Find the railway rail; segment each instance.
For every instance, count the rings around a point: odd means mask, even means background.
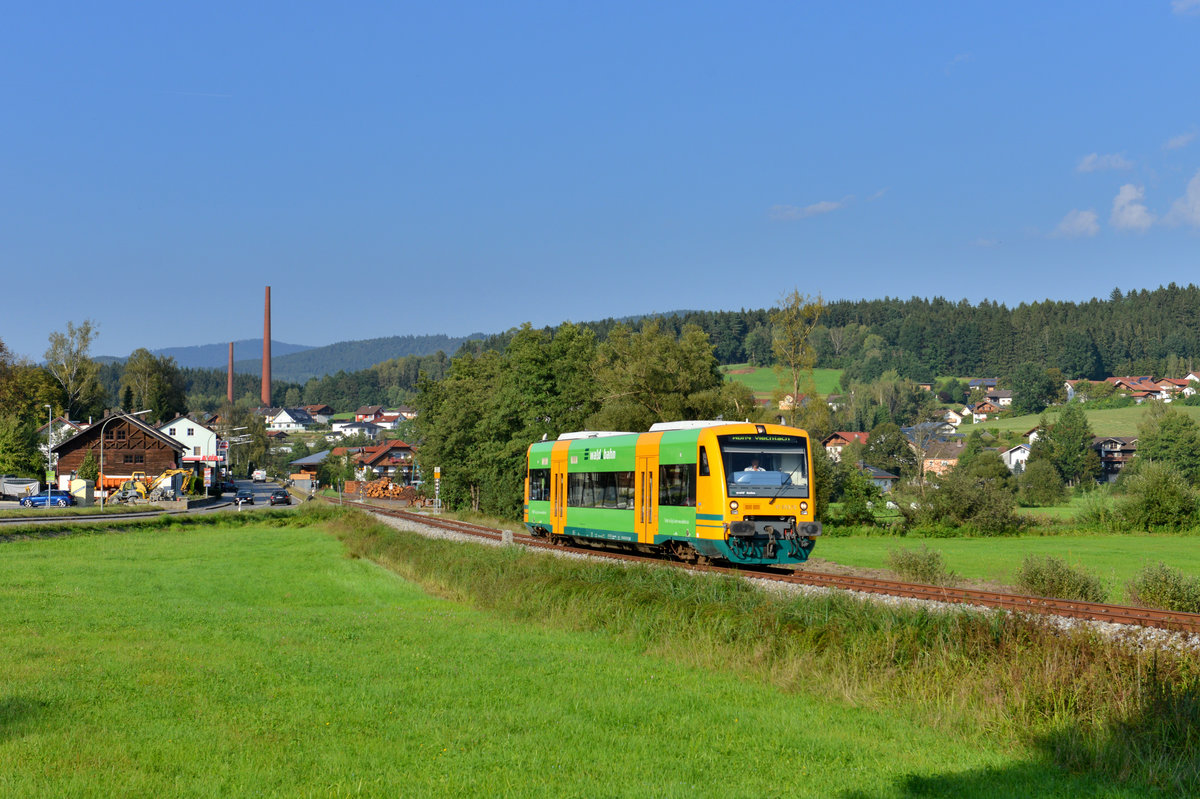
[[[680,567],[693,570],[779,582],[923,600],[976,606],[1009,611],[1156,628],[1185,633],[1200,633],[1200,614],[1172,612],[1154,609],[1049,598],[970,589],[927,585],[874,578],[848,576],[801,570],[786,573],[775,570],[754,571],[714,566],[701,566],[676,563]],[[505,539],[506,533],[496,529],[414,512],[371,505],[369,511],[459,533],[497,541]],[[512,541],[529,547],[641,562],[662,559],[630,553],[597,548],[562,545],[522,533],[510,533]]]

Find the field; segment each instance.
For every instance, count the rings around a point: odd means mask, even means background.
[[[1072,565],[1081,566],[1104,581],[1113,601],[1124,602],[1124,586],[1145,566],[1162,562],[1189,575],[1200,575],[1200,538],[1164,535],[1081,535],[1068,536],[928,539],[914,539],[885,536],[830,537],[821,539],[814,551],[815,557],[850,566],[886,569],[888,553],[896,549],[925,547],[940,552],[947,568],[969,579],[1012,584],[1013,576],[1027,556],[1051,556],[1063,558]]]
[[[1123,408],[1088,410],[1086,412],[1093,434],[1101,436],[1133,436],[1138,434],[1138,427],[1150,407],[1149,403],[1137,406]],[[1025,415],[982,422],[977,425],[964,425],[959,428],[959,433],[968,433],[973,429],[997,429],[1002,432],[1014,431],[1022,434],[1039,425],[1039,415]],[[1175,403],[1170,406],[1190,416],[1200,423],[1200,406],[1188,406]],[[1048,408],[1045,414],[1048,421],[1053,422],[1057,416],[1057,408]]]
[[[749,387],[759,399],[769,399],[774,392],[780,388],[780,376],[771,367],[753,367],[748,364],[737,364],[721,367],[726,379],[743,383]],[[841,369],[814,369],[814,377],[818,393],[824,395],[840,392]]]
[[[9,542],[0,565],[0,762],[0,793],[9,796],[705,796],[1020,797],[1145,795],[1102,778],[1051,769],[1035,751],[975,727],[957,732],[934,728],[902,710],[840,702],[834,674],[806,673],[807,691],[787,692],[746,676],[657,656],[637,640],[516,620],[430,594],[366,560],[347,557],[341,543],[322,529],[218,526]]]

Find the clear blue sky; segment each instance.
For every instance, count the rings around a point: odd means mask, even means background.
[[[1022,302],[1046,298],[1082,300],[1124,289],[1200,281],[1200,0],[1063,3],[481,3],[9,3],[0,30],[0,337],[16,353],[40,360],[49,332],[90,317],[100,325],[94,355],[259,336],[264,285],[272,285],[274,338],[306,345],[389,335],[485,331],[666,310],[768,307],[792,287],[830,299],[915,295]]]

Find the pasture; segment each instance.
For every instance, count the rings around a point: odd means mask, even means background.
[[[781,388],[781,375],[770,367],[754,367],[747,364],[735,364],[721,367],[726,380],[741,382],[746,385],[761,399],[766,399]],[[814,377],[817,391],[822,395],[840,392],[841,369],[814,369]]]
[[[1094,434],[1100,436],[1133,436],[1138,434],[1138,427],[1151,406],[1148,402],[1140,405],[1130,407],[1093,410],[1086,410],[1089,424]],[[1002,434],[1008,432],[1024,433],[1039,425],[1040,415],[1031,414],[997,419],[990,419],[977,425],[964,425],[959,428],[959,433],[969,433],[972,429],[999,430]],[[1200,423],[1200,406],[1189,406],[1173,402],[1170,407],[1182,412]],[[1058,407],[1050,407],[1045,412],[1046,419],[1052,423],[1057,419]]]
[[[973,538],[915,538],[887,536],[822,537],[814,551],[814,557],[849,566],[882,569],[887,568],[888,554],[897,549],[926,547],[941,553],[947,569],[969,579],[1012,584],[1014,575],[1028,555],[1060,557],[1072,565],[1081,566],[1105,582],[1113,602],[1123,602],[1125,586],[1144,566],[1162,562],[1189,575],[1200,575],[1200,538],[1174,535],[1136,534],[1073,534],[1069,535]]]
[[[440,592],[460,599],[439,598],[365,559],[349,557],[340,541],[318,527],[197,527],[5,542],[0,569],[0,762],[0,793],[10,796],[720,796],[974,797],[1140,796],[1143,790],[1047,767],[1043,754],[978,727],[944,730],[906,708],[838,699],[846,675],[805,672],[803,690],[786,692],[758,679],[657,654],[650,642],[473,608],[449,574],[468,563],[493,567],[517,556],[472,545],[456,547]]]

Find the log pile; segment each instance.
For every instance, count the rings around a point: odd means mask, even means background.
[[[418,497],[417,490],[411,486],[402,486],[392,483],[389,478],[384,477],[377,480],[365,483],[363,487],[363,495],[367,498],[380,499],[416,501]]]

